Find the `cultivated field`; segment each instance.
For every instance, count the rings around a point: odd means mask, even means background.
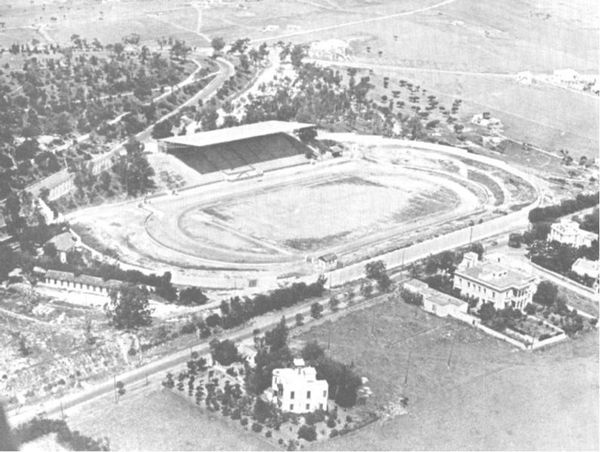
[[[559,449],[570,450],[590,450],[598,448],[598,374],[598,337],[594,332],[543,351],[531,353],[517,351],[509,345],[462,324],[437,318],[397,300],[392,300],[372,308],[351,314],[333,324],[329,323],[313,328],[297,338],[297,347],[307,341],[316,340],[323,345],[331,344],[329,353],[344,362],[353,362],[360,373],[369,378],[369,384],[375,395],[369,403],[385,407],[403,395],[409,398],[409,414],[373,424],[350,435],[318,444],[319,449],[352,450],[433,450]]]

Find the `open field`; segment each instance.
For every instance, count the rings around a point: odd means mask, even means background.
[[[127,402],[119,404],[109,401],[95,404],[93,411],[81,412],[67,420],[72,429],[78,429],[86,435],[96,437],[109,436],[111,450],[273,450],[273,446],[258,435],[243,431],[237,422],[233,425],[229,425],[232,421],[225,418],[219,413],[214,414],[196,407],[183,398],[173,393],[158,389],[149,394],[141,393],[126,394]],[[157,382],[152,383],[158,386]]]
[[[597,72],[599,48],[598,9],[594,1],[584,0],[578,2],[529,0],[481,1],[475,5],[465,0],[416,0],[361,2],[355,0],[281,1],[273,0],[205,5],[198,9],[188,2],[176,1],[167,4],[158,0],[137,0],[100,3],[84,0],[67,4],[31,4],[23,0],[0,8],[6,24],[6,31],[0,35],[0,41],[9,45],[16,39],[68,41],[72,33],[110,43],[126,33],[139,33],[143,42],[154,46],[157,38],[172,36],[198,46],[207,46],[210,37],[223,36],[227,41],[246,36],[258,43],[264,40],[273,43],[279,41],[308,42],[335,37],[347,41],[352,49],[352,60],[373,65],[376,73],[382,71],[377,65],[394,66],[397,74],[416,82],[440,96],[459,97],[464,100],[462,115],[489,110],[502,120],[509,137],[535,144],[550,150],[569,149],[574,156],[595,155],[598,145],[598,97],[543,85],[523,86],[507,76],[522,71],[545,73],[567,67],[582,72]],[[444,71],[463,71],[456,74]]]
[[[297,337],[297,346],[314,339],[323,345],[330,343],[330,354],[343,362],[353,362],[360,374],[368,377],[374,396],[370,403],[382,407],[404,395],[409,398],[409,414],[374,424],[347,436],[319,444],[319,449],[354,450],[413,450],[430,449],[445,450],[548,449],[589,450],[598,448],[598,355],[598,338],[595,332],[539,352],[525,353],[465,325],[431,316],[398,300],[392,300],[371,309],[351,314],[333,324],[326,323]],[[406,374],[408,383],[403,385]]]

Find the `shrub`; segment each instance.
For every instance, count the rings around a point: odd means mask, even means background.
[[[248,425],[248,418],[244,418],[246,417],[242,418],[241,418],[240,422],[242,426],[244,426]]]
[[[270,431],[266,431],[265,436],[265,437],[270,438],[272,437],[272,432]]]
[[[322,315],[323,308],[321,304],[317,302],[316,302],[311,305],[311,316],[316,319],[318,319],[323,316]]]
[[[300,427],[298,431],[298,437],[307,441],[315,441],[317,436],[316,428],[312,425],[307,425],[305,424]]]
[[[330,418],[327,422],[327,426],[330,428],[334,428],[337,424],[335,420]]]
[[[257,432],[255,433],[260,433],[262,431],[263,427],[261,424],[255,422],[255,423],[252,424],[252,431]]]
[[[332,429],[329,436],[331,437],[329,438],[333,438],[339,435],[339,434],[338,430],[334,429]]]
[[[316,412],[306,413],[304,416],[306,423],[306,424],[311,425],[324,421],[325,417],[325,415],[322,411],[318,411]]]

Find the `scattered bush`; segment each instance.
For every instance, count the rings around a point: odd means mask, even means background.
[[[317,436],[317,433],[315,428],[314,425],[307,425],[305,424],[300,427],[298,431],[298,437],[307,441],[315,441]]]

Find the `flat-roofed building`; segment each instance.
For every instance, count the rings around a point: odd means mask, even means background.
[[[535,277],[502,264],[500,256],[480,262],[476,253],[470,252],[465,254],[463,260],[454,272],[453,287],[459,290],[462,296],[475,298],[481,303],[492,303],[497,310],[509,307],[521,310],[531,301],[537,285]]]
[[[318,380],[316,377],[316,370],[314,367],[306,366],[303,359],[294,359],[294,368],[284,368],[274,369],[272,375],[272,384],[271,389],[273,396],[272,401],[283,411],[295,413],[302,413],[313,412],[319,410],[327,410],[328,390],[328,384],[326,380]]]
[[[593,241],[598,239],[598,235],[592,232],[586,231],[580,228],[580,225],[576,222],[568,219],[564,219],[551,225],[551,230],[548,236],[548,241],[555,241],[578,248],[583,246],[590,247]]]
[[[431,288],[425,282],[418,280],[412,279],[403,283],[403,288],[408,291],[414,294],[422,295],[423,309],[424,310],[440,317],[451,317],[460,318],[468,312],[468,303],[455,297],[443,293]]]

